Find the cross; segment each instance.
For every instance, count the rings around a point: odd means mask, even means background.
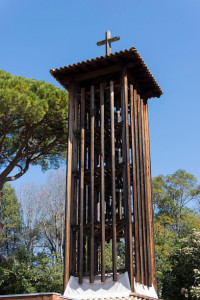
[[[120,40],[120,37],[118,36],[111,38],[111,33],[110,31],[106,31],[105,36],[105,40],[104,40],[97,42],[97,45],[100,46],[105,44],[106,46],[106,55],[108,55],[108,57],[111,53],[111,43],[116,41]]]

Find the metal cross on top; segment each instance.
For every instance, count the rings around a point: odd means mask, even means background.
[[[108,57],[111,53],[111,43],[116,41],[120,40],[120,37],[118,36],[111,38],[111,33],[110,31],[106,31],[105,38],[106,36],[105,40],[104,40],[97,42],[97,45],[100,46],[105,44],[106,46],[106,55],[108,55]]]

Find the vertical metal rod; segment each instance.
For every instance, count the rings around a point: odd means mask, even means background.
[[[81,134],[81,138],[80,165],[80,209],[79,231],[79,281],[80,285],[82,283],[83,275],[83,224],[84,204],[84,162],[85,154],[84,156],[85,146],[85,90],[83,87],[81,90],[81,109],[80,124]]]
[[[112,183],[112,249],[113,269],[113,281],[117,281],[117,255],[116,250],[117,246],[116,233],[116,193],[115,174],[115,142],[114,123],[114,85],[113,81],[110,81],[110,110],[111,130],[111,157],[112,165],[111,169]]]
[[[104,205],[105,201],[105,188],[104,159],[105,154],[104,151],[104,86],[101,82],[100,87],[100,103],[101,127],[101,155],[100,159],[101,177],[101,189],[100,193],[101,197],[100,204],[101,202],[101,236],[101,281],[105,283],[105,209]]]
[[[94,281],[94,141],[94,126],[95,122],[94,109],[94,99],[95,95],[94,90],[94,86],[91,86],[90,108],[90,115],[91,135],[91,143],[90,148],[91,146],[90,157],[90,222],[91,226],[90,237],[90,282],[93,283]]]

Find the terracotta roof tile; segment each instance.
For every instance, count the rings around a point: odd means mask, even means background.
[[[95,58],[90,60],[84,61],[71,65],[65,66],[60,68],[52,69],[50,71],[51,75],[62,85],[68,90],[68,84],[71,79],[76,78],[82,74],[93,72],[91,76],[94,76],[94,71],[105,68],[108,68],[112,66],[121,65],[121,63],[125,63],[130,64],[132,63],[132,67],[131,71],[135,77],[136,81],[140,84],[143,89],[151,91],[148,97],[160,97],[163,93],[157,82],[146,65],[142,58],[139,54],[136,48],[133,47],[128,50],[117,52],[108,56],[107,55]]]
[[[141,295],[139,294],[134,293],[132,294],[128,297],[118,297],[104,298],[84,299],[85,300],[159,300],[156,298],[150,297]],[[62,296],[61,297],[62,299]]]

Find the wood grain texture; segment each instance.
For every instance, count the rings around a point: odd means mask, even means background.
[[[85,148],[85,90],[83,87],[81,90],[81,111],[80,120],[81,140],[80,159],[80,206],[79,231],[79,283],[82,284],[83,276],[83,246],[84,248],[83,241],[83,227],[84,207],[84,168]]]
[[[140,277],[138,282],[144,284],[144,271],[143,273],[144,268],[144,264],[143,247],[143,238],[142,223],[142,219],[141,200],[140,179],[140,169],[139,150],[139,143],[138,124],[138,108],[137,110],[138,104],[138,95],[136,90],[134,90],[134,113],[135,133],[135,138],[136,158],[136,164],[137,168],[136,170],[137,190],[137,197],[138,217],[138,223],[139,233],[138,231],[139,239],[139,252],[140,264],[139,262],[140,270]]]
[[[95,93],[94,86],[91,86],[90,108],[90,125],[91,129],[90,148],[90,224],[91,228],[90,237],[90,282],[93,283],[94,281],[94,141],[95,143],[94,136],[94,130],[95,120],[94,109]]]
[[[72,181],[71,202],[71,224],[77,224],[78,220],[77,219],[77,213],[78,205],[77,201],[78,197],[78,190],[79,188],[77,183],[77,179],[73,172],[78,169],[78,165],[79,157],[78,159],[79,154],[78,147],[79,147],[78,142],[78,137],[73,134],[73,141],[72,140],[73,145],[72,166]],[[77,244],[76,238],[76,234],[75,232],[71,232],[71,237],[70,258],[71,256],[70,263],[70,273],[76,271],[77,269],[77,265],[76,263],[77,259],[77,255],[76,251],[72,250],[77,248],[76,244]],[[74,95],[73,100],[74,110],[73,131],[73,133],[74,133],[74,131],[78,130],[78,124],[79,104],[76,95],[77,91],[77,87],[78,86],[74,85]]]
[[[144,106],[144,125],[145,139],[146,159],[146,168],[147,186],[148,204],[149,224],[150,245],[151,259],[151,263],[152,281],[155,289],[157,290],[156,268],[155,261],[155,247],[154,238],[153,217],[152,199],[151,182],[151,173],[150,152],[149,131],[148,111],[148,107],[147,102],[145,99]]]
[[[131,83],[130,88],[130,110],[131,128],[132,158],[132,162],[133,182],[133,198],[134,218],[134,230],[135,234],[134,238],[135,242],[135,272],[136,282],[139,282],[140,278],[140,260],[139,241],[139,232],[138,211],[137,190],[137,174],[136,169],[137,171],[136,158],[136,150],[137,152],[136,145],[135,129],[134,114],[134,96],[137,96],[134,93],[133,85]]]
[[[102,83],[100,86],[100,108],[101,120],[100,124],[101,128],[101,155],[100,159],[101,177],[101,185],[100,198],[100,202],[101,210],[100,208],[101,216],[101,281],[105,283],[105,212],[105,204],[104,206],[105,198],[105,183],[104,164],[105,157],[104,140],[104,86]]]
[[[149,221],[148,201],[147,179],[147,168],[146,149],[145,131],[144,124],[144,102],[142,98],[141,101],[141,128],[142,140],[143,156],[143,160],[144,180],[144,205],[146,228],[146,240],[147,250],[146,248],[147,254],[146,252],[147,260],[147,266],[146,270],[147,274],[147,286],[151,287],[152,285],[152,280],[151,263],[151,259],[150,240]]]
[[[126,267],[128,270],[131,288],[132,291],[134,291],[134,285],[133,262],[133,255],[132,232],[132,210],[131,201],[130,178],[130,166],[129,135],[129,131],[128,108],[128,83],[127,70],[124,66],[122,74],[122,91],[123,113],[123,146],[124,148],[123,153],[124,169],[123,184],[124,194],[125,216],[125,232],[126,256]]]
[[[65,290],[69,280],[70,272],[70,244],[71,224],[70,220],[71,208],[71,197],[72,175],[72,149],[73,131],[74,109],[74,104],[73,100],[74,96],[74,85],[72,82],[70,85],[69,99],[68,116],[68,139],[67,160],[67,170],[66,189],[66,193],[65,214],[65,240],[64,244],[65,248],[64,263],[64,290]]]
[[[140,173],[140,181],[141,201],[142,221],[143,244],[144,266],[143,265],[144,277],[144,284],[147,285],[147,252],[146,233],[146,223],[145,206],[145,202],[144,195],[145,197],[144,184],[144,161],[143,163],[144,156],[144,152],[142,141],[142,128],[141,109],[141,98],[139,94],[138,97],[138,127],[139,147],[139,153]]]
[[[116,229],[116,194],[115,173],[115,141],[114,120],[114,82],[110,80],[110,113],[111,133],[111,164],[112,162],[111,171],[112,191],[112,250],[113,270],[113,281],[117,281],[117,250]]]

